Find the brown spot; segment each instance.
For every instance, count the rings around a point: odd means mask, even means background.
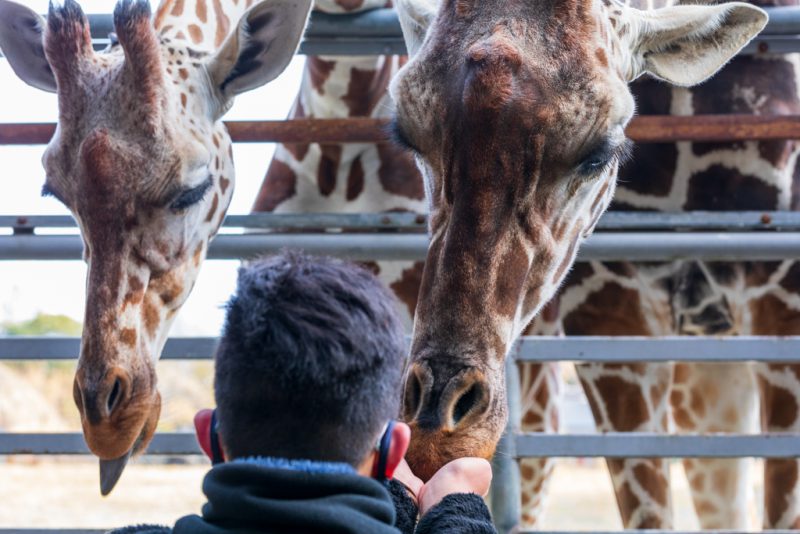
[[[364,187],[364,172],[361,160],[361,156],[355,157],[355,159],[351,165],[350,171],[348,175],[346,195],[346,199],[349,201],[355,200],[363,191]]]
[[[423,181],[412,158],[409,154],[392,144],[380,143],[376,145],[380,162],[378,177],[381,184],[386,192],[415,200],[423,200],[425,196]]]
[[[342,101],[346,104],[349,110],[349,116],[370,116],[377,105],[386,93],[392,74],[392,65],[391,61],[386,61],[380,71],[371,70],[351,69],[347,93],[342,97]]]
[[[199,266],[201,259],[203,251],[204,251],[205,245],[204,243],[199,243],[193,255],[193,263],[195,267]]]
[[[572,235],[570,237],[570,245],[559,266],[556,270],[551,281],[555,285],[559,285],[566,271],[573,263],[573,255],[578,245],[579,239],[580,228],[575,228]]]
[[[699,473],[694,476],[690,479],[690,484],[693,490],[699,492],[704,491],[705,487],[705,477],[703,473]]]
[[[178,71],[180,77],[184,80],[188,79],[189,75],[189,74],[188,70],[184,68],[180,68]]]
[[[688,382],[691,375],[691,366],[687,364],[683,363],[675,363],[673,381],[676,384],[683,384]]]
[[[296,188],[297,176],[291,168],[280,160],[273,159],[271,163],[266,177],[253,206],[253,211],[260,212],[269,212],[274,211],[277,206],[296,195]]]
[[[765,461],[764,492],[766,515],[769,521],[767,528],[775,528],[789,507],[793,490],[798,482],[798,459],[769,459]]]
[[[713,165],[704,171],[698,172],[691,177],[687,193],[687,200],[684,206],[686,210],[747,210],[776,209],[779,191],[775,186],[766,183],[757,176],[743,174],[736,169],[720,165]]]
[[[652,460],[645,463],[637,464],[633,469],[634,477],[653,499],[662,506],[666,506],[667,502],[667,495],[668,487],[667,482],[662,473],[660,468],[661,462],[657,460]]]
[[[529,268],[529,261],[523,244],[515,242],[501,258],[499,264],[494,285],[494,306],[497,313],[503,316],[511,318],[515,316],[524,284]]]
[[[211,206],[204,222],[211,222],[216,213],[219,206],[219,197],[217,193],[215,193],[212,202]]]
[[[690,389],[690,403],[689,405],[692,412],[701,418],[705,415],[705,406],[701,392],[696,389]]]
[[[607,67],[608,65],[608,60],[605,51],[601,48],[597,48],[595,52],[595,55],[598,61],[603,67]]]
[[[173,6],[171,13],[174,17],[178,17],[182,15],[184,8],[184,0],[176,0]]]
[[[714,503],[706,500],[695,500],[695,508],[698,515],[699,516],[713,515],[719,513],[719,510]]]
[[[342,145],[320,144],[321,154],[321,158],[318,166],[317,179],[319,191],[322,196],[329,196],[335,188],[338,170],[341,162],[342,150]]]
[[[569,335],[605,335],[628,336],[647,336],[651,334],[644,319],[645,315],[640,303],[639,294],[636,290],[625,288],[615,282],[608,282],[601,289],[590,294],[578,308],[565,316],[564,321],[565,332]],[[608,302],[617,303],[613,308],[609,308]]]
[[[752,316],[752,335],[796,335],[800,334],[800,313],[789,308],[784,302],[774,295],[769,294],[754,300],[749,303]]]
[[[535,474],[534,468],[526,462],[520,464],[520,471],[522,478],[526,480],[532,480]]]
[[[619,509],[623,519],[623,523],[628,527],[634,528],[629,525],[628,520],[636,509],[638,509],[641,504],[639,498],[635,495],[630,486],[629,482],[626,481],[616,492]],[[619,463],[621,471],[624,460],[608,460],[609,468],[613,470],[610,465],[613,463]]]
[[[215,40],[215,47],[219,48],[226,37],[230,29],[230,22],[221,3],[221,0],[213,0],[213,4],[215,15],[217,22]]]
[[[314,56],[313,56],[307,59],[306,65],[312,85],[317,92],[321,95],[325,95],[324,86],[325,82],[327,81],[336,65],[336,61],[326,61]]]
[[[759,377],[759,382],[762,393],[762,421],[768,431],[785,430],[790,429],[795,423],[798,417],[798,404],[797,399],[794,394],[786,389],[767,382],[763,378]]]
[[[225,195],[227,190],[231,183],[231,180],[228,179],[224,177],[220,177],[219,184],[220,182],[220,189],[222,194]]]
[[[132,305],[136,305],[141,301],[144,296],[144,286],[142,281],[136,277],[130,277],[128,281],[128,291],[125,296],[123,301],[122,310],[124,311],[127,306]]]
[[[533,411],[527,411],[522,419],[522,430],[527,431],[532,431],[531,428],[535,427],[539,427],[542,425],[543,419],[541,415],[537,412]]]
[[[181,93],[180,97],[182,106],[184,108],[186,108],[187,104],[187,96],[185,93]]]
[[[196,10],[197,18],[203,23],[207,22],[207,15],[208,17],[207,9],[207,5],[206,0],[197,0],[196,6]]]
[[[615,431],[633,431],[649,420],[650,416],[642,389],[640,384],[629,382],[617,376],[599,376],[594,383],[604,403],[611,425]],[[595,414],[596,418],[601,414]]]
[[[711,479],[712,479],[712,485],[715,493],[724,494],[728,492],[731,485],[732,479],[731,481],[730,471],[725,469],[721,469],[713,472]]]
[[[142,312],[145,328],[150,338],[154,338],[160,323],[160,315],[159,308],[154,304],[153,299],[147,298],[144,302]]]
[[[800,262],[796,261],[791,266],[782,280],[779,285],[789,292],[795,294],[800,294]]]
[[[406,307],[411,317],[414,317],[421,283],[424,266],[424,262],[416,262],[412,267],[403,270],[400,279],[392,283],[390,287],[398,298]]]
[[[137,337],[137,331],[132,328],[123,328],[120,333],[120,342],[127,346],[132,347],[136,345]]]
[[[201,28],[195,24],[190,24],[187,28],[191,39],[194,44],[199,44],[203,41],[203,36]]]

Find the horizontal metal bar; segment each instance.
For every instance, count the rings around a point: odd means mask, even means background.
[[[516,449],[518,458],[533,457],[549,457],[662,458],[680,458],[685,457],[708,458],[727,458],[746,457],[769,458],[789,458],[800,457],[800,434],[723,435],[658,435],[639,433],[616,433],[592,435],[581,435],[528,433],[518,435],[516,439]]]
[[[510,354],[520,362],[564,361],[587,362],[608,362],[612,363],[685,361],[694,362],[733,362],[762,361],[787,363],[800,361],[800,337],[737,336],[733,337],[602,337],[598,336],[576,337],[529,336],[521,338]],[[76,337],[0,337],[0,360],[75,360],[79,354],[80,340]],[[215,350],[217,339],[212,337],[175,337],[168,340],[162,354],[163,360],[187,360],[210,359]]]
[[[24,528],[0,528],[0,534],[102,534],[107,533],[110,529],[60,529],[56,528],[50,529]]]
[[[520,362],[564,361],[621,363],[632,362],[662,362],[677,361],[700,362],[744,362],[749,361],[786,362],[800,362],[800,336],[784,337],[750,336],[710,337],[683,336],[659,337],[617,337],[613,336],[535,337],[523,337],[511,353]]]
[[[683,116],[653,115],[635,117],[625,131],[629,138],[638,143],[674,142],[682,140],[704,142],[789,139],[800,139],[800,115],[762,116],[733,114],[729,115],[705,115]],[[389,142],[387,131],[388,121],[384,119],[360,118],[334,119],[311,119],[305,118],[279,121],[227,121],[226,125],[234,142],[252,143],[257,142],[302,143],[306,142],[351,143],[374,143]],[[55,123],[1,123],[0,128],[0,145],[31,145],[48,143],[55,130]]]
[[[599,232],[589,237],[579,250],[578,261],[669,261],[683,259],[697,259],[711,261],[735,261],[748,260],[771,261],[797,257],[800,253],[800,232],[730,232],[664,233],[642,232],[619,233]],[[424,260],[428,245],[427,235],[419,233],[373,234],[273,233],[269,234],[219,234],[210,245],[208,258],[213,259],[235,259],[250,258],[287,249],[302,249],[311,254],[330,255],[356,260]],[[81,260],[82,243],[79,235],[12,235],[0,237],[0,260]]]
[[[0,361],[5,360],[76,360],[80,351],[80,338],[55,336],[36,337],[32,336],[12,337],[0,336]],[[175,337],[168,340],[162,352],[161,359],[174,360],[197,360],[210,359],[216,349],[217,338],[211,337]]]
[[[86,455],[90,453],[82,434],[78,433],[8,433],[0,432],[0,455]],[[195,433],[182,432],[180,433],[157,433],[147,449],[146,454],[151,455],[198,455],[202,454],[195,437]]]
[[[800,436],[795,434],[733,435],[659,435],[639,433],[590,434],[580,435],[528,433],[516,436],[517,457],[605,457],[609,458],[646,457],[678,458],[686,457],[721,458],[746,457],[777,458],[800,457]],[[0,433],[0,455],[85,455],[90,453],[80,433]],[[157,433],[145,454],[151,455],[197,455],[201,453],[193,433]]]
[[[598,223],[597,230],[625,231],[636,230],[659,231],[690,231],[707,230],[730,231],[765,230],[800,231],[800,212],[697,212],[675,213],[623,212],[612,211],[604,214]],[[372,230],[390,229],[395,230],[424,230],[427,226],[427,215],[408,213],[365,213],[351,214],[329,213],[302,213],[295,214],[255,213],[247,215],[228,215],[223,224],[224,228],[299,230],[345,229]],[[37,228],[76,228],[75,220],[70,216],[52,216],[0,215],[0,228],[7,227],[17,231],[31,231]]]

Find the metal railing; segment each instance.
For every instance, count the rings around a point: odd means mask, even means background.
[[[380,55],[384,54],[401,55],[406,54],[406,49],[397,15],[392,9],[377,9],[360,13],[345,15],[334,15],[317,12],[312,13],[311,19],[298,53],[308,55]],[[800,52],[800,9],[793,7],[771,7],[766,9],[770,16],[769,23],[759,36],[750,43],[742,50],[742,54],[787,53]],[[111,14],[88,14],[95,49],[105,48],[109,43],[108,35],[114,31]]]

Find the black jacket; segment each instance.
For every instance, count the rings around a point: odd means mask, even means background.
[[[416,522],[417,508],[402,486],[395,482],[385,486],[371,479],[354,474],[308,472],[267,467],[246,463],[235,462],[214,467],[204,478],[203,490],[209,500],[202,508],[202,516],[192,515],[179,519],[173,528],[148,525],[134,526],[116,530],[111,534],[170,534],[277,533],[405,534],[449,533],[480,534],[496,533],[488,510],[482,499],[474,494],[450,495]]]

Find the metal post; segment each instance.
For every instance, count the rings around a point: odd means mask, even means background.
[[[510,355],[506,360],[506,383],[509,418],[506,430],[499,443],[493,461],[493,481],[491,493],[491,507],[496,529],[501,533],[509,533],[518,528],[521,514],[521,483],[518,462],[516,458],[516,435],[519,431],[520,411],[520,405],[519,376],[515,358]]]

